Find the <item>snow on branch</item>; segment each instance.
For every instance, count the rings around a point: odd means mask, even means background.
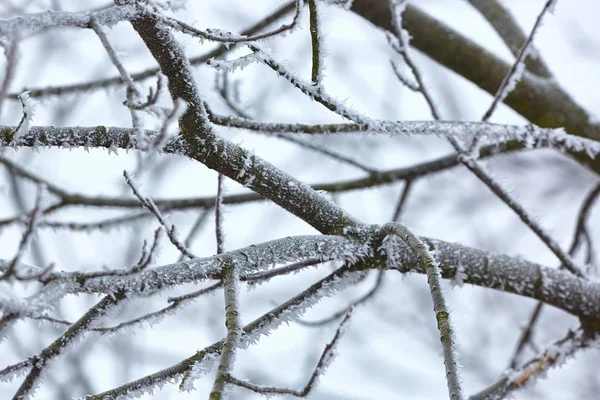
[[[259,41],[289,33],[298,27],[301,20],[304,5],[302,0],[294,0],[295,13],[291,22],[283,25],[269,32],[253,34],[254,35],[240,34],[230,32],[220,29],[209,29],[203,30],[197,29],[190,25],[182,21],[154,12],[147,7],[144,7],[144,12],[155,17],[168,26],[183,33],[205,40],[224,43],[227,45]]]
[[[354,308],[352,306],[344,313],[340,323],[331,342],[326,345],[320,357],[318,362],[305,386],[300,390],[285,388],[262,386],[256,385],[231,376],[228,377],[228,381],[233,384],[267,396],[272,394],[279,395],[289,394],[296,397],[306,397],[310,395],[313,390],[317,385],[320,378],[324,374],[326,370],[333,361],[336,355],[336,348],[340,340],[347,329]]]
[[[551,13],[555,6],[557,0],[547,0],[545,5],[539,14],[533,27],[518,55],[515,61],[501,83],[497,91],[491,104],[482,117],[482,121],[488,121],[497,107],[498,104],[504,101],[507,96],[514,90],[522,76],[526,68],[525,61],[533,46],[533,40],[542,25],[542,21],[547,13]]]
[[[365,272],[360,271],[360,267],[365,265],[361,264],[353,268],[347,265],[338,269],[292,298],[264,314],[244,327],[240,347],[245,348],[258,342],[261,337],[268,334],[282,324],[291,322],[325,297],[329,297],[353,284],[364,276]],[[176,364],[159,371],[105,392],[85,397],[86,400],[100,400],[122,396],[135,397],[145,393],[152,394],[156,388],[160,387],[166,383],[171,383],[181,378],[180,390],[193,390],[193,382],[208,373],[214,365],[222,351],[225,341],[221,340],[202,350],[190,357]]]
[[[135,5],[131,5],[113,6],[103,10],[92,12],[74,12],[48,11],[16,17],[8,19],[0,20],[0,37],[7,37],[13,35],[17,30],[21,34],[28,34],[35,33],[43,29],[64,27],[79,28],[88,28],[92,18],[96,20],[98,24],[109,27],[113,26],[120,22],[132,19],[139,15],[140,12]]]
[[[533,384],[537,379],[542,378],[549,369],[562,366],[567,360],[575,356],[577,352],[590,346],[594,343],[598,344],[598,340],[591,337],[585,333],[583,329],[579,329],[575,331],[569,331],[565,337],[553,343],[537,355],[527,362],[520,368],[507,370],[496,382],[485,389],[469,397],[469,400],[498,400],[510,397],[512,392]]]
[[[594,159],[600,152],[600,143],[594,140],[568,134],[561,128],[542,128],[532,125],[520,126],[477,122],[439,121],[382,121],[375,126],[367,124],[294,124],[261,122],[230,116],[211,115],[211,121],[223,126],[258,131],[265,133],[302,133],[315,135],[366,132],[376,134],[399,135],[431,135],[443,137],[454,137],[465,139],[480,137],[494,143],[515,140],[525,144],[529,148],[553,147],[561,150],[582,153]],[[136,149],[136,133],[133,129],[107,126],[85,127],[68,127],[32,126],[29,131],[21,136],[18,147],[62,147],[68,149],[78,147],[86,149],[93,148],[105,148],[114,152],[118,149]],[[162,149],[163,153],[187,155],[188,151],[187,147],[179,137],[168,139]],[[14,134],[14,127],[0,125],[0,147],[8,147]],[[157,131],[145,130],[145,135],[152,139],[157,136]]]
[[[25,299],[0,299],[0,311],[5,315],[16,315],[24,317],[34,317],[39,316],[52,307],[63,297],[68,294],[85,293],[132,293],[143,296],[147,296],[162,290],[187,283],[200,282],[209,279],[221,279],[223,257],[227,257],[244,274],[267,270],[276,265],[306,259],[316,259],[324,261],[339,260],[355,262],[371,255],[371,247],[367,244],[339,236],[316,236],[290,237],[259,244],[214,256],[189,260],[145,270],[138,275],[124,274],[120,270],[84,273],[56,272],[47,274],[44,280],[45,286],[35,294]],[[0,261],[0,272],[8,267],[11,261]]]
[[[405,225],[395,222],[384,224],[379,233],[386,236],[383,239],[384,243],[391,235],[400,238],[412,251],[418,261],[419,265],[426,273],[438,328],[442,345],[447,384],[450,397],[450,399],[463,399],[461,384],[458,369],[458,354],[456,350],[456,339],[453,327],[451,321],[451,316],[446,305],[446,301],[443,294],[439,264],[435,257],[435,247],[431,248],[423,241],[410,231]],[[389,247],[385,244],[381,247],[386,253]]]
[[[581,152],[593,158],[600,153],[600,143],[594,140],[568,134],[561,128],[543,128],[533,125],[513,125],[466,121],[383,121],[379,120],[374,123],[318,124],[286,123],[279,123],[261,122],[233,116],[223,116],[214,114],[210,116],[212,122],[222,126],[274,134],[285,133],[308,134],[312,135],[351,134],[362,132],[370,134],[376,134],[417,136],[426,135],[464,139],[480,138],[495,143],[510,140],[517,140],[525,144],[530,148],[543,147],[552,147],[565,151]]]

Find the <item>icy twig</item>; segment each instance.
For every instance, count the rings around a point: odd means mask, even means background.
[[[118,292],[106,296],[99,302],[82,316],[77,322],[72,325],[59,337],[52,343],[41,351],[38,355],[33,357],[30,371],[13,397],[13,400],[19,400],[24,398],[37,386],[44,369],[49,362],[61,355],[74,340],[78,338],[89,329],[90,325],[103,316],[107,311],[126,298],[124,292]]]
[[[78,93],[105,88],[122,84],[121,76],[117,76],[112,78],[100,79],[78,84],[61,85],[43,88],[30,88],[30,94],[32,98],[51,96],[58,96],[73,93]],[[285,4],[241,33],[242,37],[252,35],[258,32],[292,11],[295,7],[295,0]],[[229,47],[221,45],[219,47],[203,55],[192,57],[189,62],[193,65],[198,65],[203,64],[209,59],[219,57],[229,51]],[[151,68],[142,72],[130,74],[135,81],[151,78],[160,72],[159,68]],[[9,99],[17,99],[18,92],[9,94]],[[89,20],[82,22],[82,28],[89,24]],[[132,12],[137,13],[138,11],[132,8]],[[95,16],[97,20],[99,16]]]
[[[579,267],[568,253],[565,252],[561,247],[529,214],[520,203],[514,200],[504,188],[486,172],[480,164],[470,157],[460,154],[459,161],[469,169],[476,176],[501,200],[512,209],[527,226],[533,231],[561,262],[564,267],[572,273],[579,277],[584,278],[585,276]]]
[[[33,209],[31,212],[23,234],[19,243],[17,251],[15,255],[8,265],[4,272],[0,277],[0,281],[12,278],[19,280],[36,280],[41,278],[47,274],[51,269],[52,265],[34,274],[20,275],[19,270],[20,262],[29,245],[36,230],[41,216],[41,203],[44,191],[44,185],[38,186]]]
[[[330,343],[326,345],[321,355],[317,364],[305,386],[301,389],[297,390],[286,388],[263,386],[256,385],[237,378],[232,376],[228,376],[228,382],[233,384],[267,396],[272,395],[290,395],[303,398],[309,396],[317,384],[319,379],[325,372],[328,367],[333,361],[336,355],[336,347],[345,332],[354,309],[352,306],[342,315],[343,317]]]
[[[96,19],[93,16],[90,20],[90,27],[97,35],[112,63],[118,71],[121,78],[127,89],[126,90],[127,99],[125,104],[129,109],[133,127],[136,133],[137,143],[140,149],[146,149],[148,146],[148,139],[144,134],[142,123],[139,113],[141,95],[135,83],[119,59],[115,51],[102,28]]]
[[[520,204],[511,197],[508,193],[481,165],[477,160],[478,154],[472,155],[463,149],[455,136],[448,135],[447,138],[458,154],[458,161],[470,170],[476,176],[500,199],[516,213],[519,217],[540,239],[549,248],[568,270],[580,277],[584,276],[580,269],[573,260],[554,240],[527,212]],[[407,50],[406,35],[401,26],[401,13],[406,0],[391,0],[391,5],[397,39],[400,44],[395,47],[412,71],[417,81],[419,90],[423,94],[435,120],[440,120],[441,116],[424,82],[417,66],[413,63]],[[549,0],[538,18],[538,23],[551,4],[553,0]],[[479,138],[476,136],[471,147],[478,153],[477,143]]]
[[[174,224],[170,228],[167,224],[166,220],[154,202],[148,197],[144,197],[136,187],[126,171],[123,174],[127,184],[131,189],[134,194],[143,206],[154,215],[167,234],[168,237],[172,244],[185,256],[191,258],[195,258],[195,256],[181,243],[177,237],[177,233]]]
[[[194,223],[191,228],[184,242],[185,248],[191,248],[193,241],[198,234],[201,230],[206,222],[210,214],[211,208],[206,208],[200,212]],[[185,257],[182,253],[178,261],[178,262],[182,261]]]
[[[565,337],[555,342],[542,352],[530,360],[520,368],[515,370],[510,369],[501,375],[498,381],[491,385],[487,388],[469,397],[469,400],[498,400],[506,398],[512,392],[529,385],[539,377],[543,376],[545,372],[551,368],[560,366],[579,351],[589,346],[593,340],[581,329],[576,331],[569,331]]]
[[[222,271],[225,302],[225,322],[227,333],[222,349],[216,377],[209,398],[211,400],[220,400],[224,398],[227,381],[233,369],[233,365],[235,361],[235,354],[238,347],[242,334],[242,326],[240,317],[239,298],[239,269],[226,258],[223,261],[223,267]]]
[[[501,83],[490,106],[484,114],[481,121],[486,122],[490,118],[500,102],[502,102],[516,86],[521,78],[525,69],[525,60],[531,49],[534,38],[542,24],[545,15],[554,7],[557,0],[547,0],[545,5],[539,14],[531,31],[511,68]]]
[[[297,320],[298,323],[304,326],[311,327],[322,326],[334,322],[338,320],[349,312],[353,309],[369,300],[378,292],[382,285],[384,276],[384,269],[377,270],[377,276],[376,281],[372,288],[366,293],[358,299],[354,301],[347,307],[337,312],[326,318],[320,320],[314,321]]]
[[[171,27],[181,32],[201,39],[229,44],[235,44],[259,41],[271,38],[285,33],[291,31],[297,27],[300,21],[304,5],[302,0],[294,0],[295,9],[295,13],[291,22],[280,26],[280,27],[268,32],[258,34],[238,34],[217,29],[199,30],[190,25],[176,19],[156,13],[145,7],[145,11],[158,19],[166,25]]]
[[[513,17],[508,9],[498,0],[469,0],[469,3],[481,13],[499,35],[514,56],[517,57],[522,49],[528,38]],[[542,77],[548,78],[552,77],[552,74],[538,53],[536,49],[532,46],[528,57],[524,60],[528,71]]]
[[[224,177],[222,174],[218,174],[218,181],[217,194],[215,204],[215,234],[217,245],[217,254],[222,254],[224,251],[224,239],[223,218],[224,220],[223,211],[223,201],[225,189],[224,188]]]
[[[413,251],[418,261],[419,266],[426,272],[439,332],[443,350],[444,362],[446,370],[446,376],[450,398],[458,400],[463,398],[458,369],[458,364],[456,348],[456,341],[450,318],[450,314],[446,306],[441,285],[441,277],[439,263],[435,258],[434,254],[435,248],[433,250],[418,237],[411,232],[407,227],[400,223],[394,222],[388,223],[381,227],[380,233],[384,238],[389,235],[398,236]],[[386,255],[391,258],[391,254]]]
[[[414,181],[413,179],[407,179],[399,197],[391,220],[393,222],[399,222],[401,214],[406,204],[413,185]]]

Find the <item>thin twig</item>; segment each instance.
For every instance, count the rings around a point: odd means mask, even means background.
[[[332,363],[335,356],[335,350],[341,338],[345,332],[354,308],[350,307],[345,313],[341,321],[331,342],[326,345],[317,364],[305,386],[300,390],[256,385],[231,376],[228,377],[228,382],[233,384],[267,396],[272,395],[291,395],[297,397],[306,397],[310,395],[315,387],[318,380],[324,373],[328,366]]]
[[[522,49],[527,40],[527,37],[508,9],[498,0],[468,0],[471,5],[479,11],[499,35],[514,56],[517,57]],[[524,61],[528,71],[544,78],[551,78],[552,74],[545,63],[541,58],[536,49],[532,46],[528,56]]]
[[[544,17],[554,6],[557,0],[548,0],[539,14],[534,25],[517,58],[501,83],[490,106],[484,114],[481,121],[485,122],[488,121],[497,107],[498,104],[503,101],[516,86],[522,75],[525,68],[525,60],[530,51],[535,35],[541,26]]]
[[[210,214],[211,208],[206,208],[200,212],[194,223],[191,228],[184,242],[185,248],[190,248],[195,238],[201,230],[208,218]],[[185,257],[182,253],[178,260],[178,262],[182,261]]]
[[[364,303],[371,299],[379,290],[382,287],[384,275],[384,269],[377,270],[377,276],[376,281],[372,288],[366,293],[347,307],[337,312],[326,318],[320,320],[314,321],[307,321],[300,319],[296,321],[301,325],[309,327],[323,326],[336,321],[345,315],[351,310]]]
[[[148,197],[143,196],[136,187],[126,171],[124,171],[123,174],[126,182],[142,205],[154,215],[167,234],[170,241],[181,253],[190,258],[195,258],[195,256],[178,240],[175,226],[168,227],[166,220],[154,202]]]
[[[487,388],[469,397],[469,400],[498,400],[506,398],[510,393],[523,387],[544,374],[551,368],[562,365],[566,360],[573,356],[580,350],[589,346],[591,338],[581,329],[576,331],[569,331],[565,337],[553,343],[545,350],[530,360],[520,368],[516,370],[508,370],[493,384]]]
[[[407,201],[413,185],[413,180],[411,179],[406,180],[400,196],[396,205],[391,221],[396,222],[400,221],[401,214]]]
[[[7,47],[2,46],[4,49],[6,60],[6,65],[4,73],[4,78],[0,87],[0,120],[1,120],[4,102],[7,96],[9,88],[14,76],[16,69],[18,58],[18,47],[20,38],[18,32],[14,32],[12,38],[6,46]]]
[[[217,245],[217,254],[222,254],[224,251],[224,247],[223,210],[223,199],[225,190],[224,187],[224,177],[222,174],[218,174],[218,183],[217,194],[215,204],[215,234]]]
[[[235,33],[209,29],[204,31],[197,29],[190,25],[176,19],[165,16],[154,12],[147,8],[146,11],[158,19],[165,24],[181,32],[201,39],[230,44],[236,44],[259,41],[271,38],[296,28],[300,20],[304,4],[303,0],[294,0],[295,12],[293,19],[290,23],[281,25],[280,27],[271,31],[259,34],[249,35],[240,35]]]
[[[115,51],[103,30],[96,19],[93,16],[90,20],[90,28],[95,32],[107,53],[112,63],[118,71],[121,78],[126,87],[127,100],[125,104],[128,106],[130,113],[133,127],[136,132],[136,136],[138,140],[138,146],[142,149],[146,149],[148,144],[147,142],[147,138],[144,134],[142,123],[138,110],[140,109],[141,100],[141,95],[135,83],[119,59]]]
[[[4,274],[0,275],[0,281],[15,277],[19,280],[36,280],[46,274],[50,269],[50,267],[42,270],[39,274],[35,274],[27,277],[19,275],[18,270],[21,258],[22,258],[37,228],[41,214],[41,202],[44,191],[43,185],[38,186],[33,209],[26,225],[25,231],[20,240],[17,251],[15,255],[9,264]]]

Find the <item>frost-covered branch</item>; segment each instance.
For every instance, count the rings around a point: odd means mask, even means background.
[[[575,355],[579,351],[598,341],[589,336],[581,329],[575,331],[569,331],[565,337],[555,342],[538,355],[530,360],[519,369],[510,369],[503,374],[498,381],[480,392],[469,397],[469,400],[498,400],[506,398],[512,392],[522,388],[533,384],[538,378],[543,376],[549,369],[560,366]]]
[[[583,278],[583,273],[573,260],[558,244],[529,214],[485,169],[477,160],[478,156],[478,147],[479,137],[474,137],[471,148],[475,154],[471,154],[462,148],[457,137],[449,135],[447,138],[458,154],[458,160],[476,176],[499,198],[516,213],[519,217],[540,239],[549,248],[568,270]],[[391,5],[393,17],[393,22],[396,32],[396,37],[399,43],[395,48],[410,68],[417,82],[417,90],[422,93],[428,105],[435,120],[441,120],[441,115],[430,94],[418,68],[409,56],[407,48],[408,44],[406,39],[407,35],[402,27],[401,16],[407,2],[391,0]],[[514,68],[509,71],[498,92],[503,92],[512,88],[506,85],[516,85],[516,78],[515,71],[524,68],[523,61],[531,41],[544,14],[553,5],[553,0],[549,0],[538,18],[536,25],[515,64]],[[481,122],[485,122],[495,107],[496,97],[489,110],[489,114],[485,114]],[[499,96],[507,96],[501,94]]]
[[[316,124],[312,125],[297,123],[272,123],[255,121],[232,116],[213,115],[210,120],[218,125],[267,133],[298,133],[316,135],[327,135],[345,133],[356,133],[363,132],[371,134],[402,135],[412,136],[429,135],[444,137],[454,137],[462,139],[471,139],[476,138],[485,139],[495,142],[510,140],[518,140],[535,147],[540,146],[548,146],[567,151],[586,154],[592,158],[600,153],[600,145],[596,140],[591,140],[568,134],[561,128],[550,129],[529,125],[524,126],[486,123],[473,121],[382,121],[378,120],[370,124]]]
[[[471,5],[478,10],[494,29],[507,46],[513,55],[517,57],[522,49],[524,44],[526,43],[527,37],[521,28],[515,20],[508,9],[499,0],[468,0]],[[532,45],[529,54],[525,60],[525,64],[528,71],[545,78],[552,77],[552,74],[535,48]]]
[[[300,316],[309,308],[319,302],[322,298],[330,296],[352,284],[365,274],[359,270],[363,264],[353,267],[345,266],[338,269],[294,297],[264,314],[244,327],[240,346],[247,347],[256,343],[260,337],[267,334],[280,325],[290,321]],[[206,374],[210,369],[223,350],[224,340],[221,340],[190,357],[174,365],[157,372],[108,391],[91,396],[86,396],[86,400],[102,400],[107,397],[128,396],[133,396],[145,393],[153,393],[154,389],[178,378],[183,378],[180,385],[181,389],[188,390],[193,388],[193,381]]]
[[[525,41],[515,61],[507,74],[502,81],[498,89],[490,106],[484,114],[481,121],[485,122],[489,120],[499,103],[504,101],[504,100],[512,90],[513,91],[521,78],[525,69],[525,61],[531,50],[534,38],[536,34],[541,26],[544,16],[554,8],[557,0],[547,0],[545,5],[538,16],[534,25],[529,35]]]
[[[153,12],[149,9],[145,7],[145,12],[158,19],[167,26],[169,26],[181,32],[198,38],[204,40],[219,42],[229,44],[235,44],[259,41],[282,35],[292,31],[298,26],[304,5],[303,0],[294,0],[295,13],[291,22],[283,25],[271,31],[254,35],[240,34],[224,31],[220,29],[211,29],[203,30],[197,29],[190,25],[182,21]]]
[[[228,379],[232,372],[235,359],[235,355],[242,335],[242,325],[240,316],[239,297],[239,271],[237,267],[226,258],[224,258],[222,272],[223,280],[225,307],[225,322],[227,333],[220,356],[220,360],[217,369],[217,373],[209,398],[211,400],[220,400],[225,398],[225,392]]]
[[[383,241],[389,240],[389,236],[397,236],[410,248],[422,270],[426,273],[431,295],[442,346],[448,388],[450,399],[455,400],[459,400],[463,398],[460,380],[458,370],[458,355],[456,349],[456,340],[449,313],[443,293],[441,285],[441,277],[439,263],[435,256],[436,251],[435,247],[431,248],[401,223],[393,222],[385,224],[381,229],[380,234],[384,236]],[[390,264],[393,263],[394,257],[391,253],[386,255],[391,260]],[[382,248],[387,252],[388,246],[382,244]]]
[[[210,279],[221,279],[222,257],[226,257],[240,269],[240,275],[269,270],[273,265],[293,262],[306,259],[323,261],[338,260],[355,262],[371,255],[370,244],[338,236],[315,235],[290,237],[271,241],[224,253],[216,256],[192,259],[144,270],[142,273],[135,275],[120,273],[121,270],[83,273],[79,272],[52,272],[46,276],[46,284],[38,293],[23,301],[0,301],[0,311],[6,312],[27,311],[26,315],[42,312],[55,302],[43,300],[52,293],[62,297],[68,294],[83,293],[110,293],[122,291],[147,296],[162,290],[188,283],[195,283]],[[0,272],[10,263],[2,260],[0,264]]]
[[[335,357],[337,344],[345,332],[354,308],[350,307],[344,314],[340,323],[331,342],[326,345],[321,355],[317,364],[305,386],[300,390],[296,390],[287,388],[283,388],[263,386],[256,385],[231,376],[227,377],[229,382],[236,385],[267,396],[272,395],[291,395],[297,397],[305,397],[309,396],[316,385],[320,376],[322,376]]]
[[[124,330],[128,330],[146,323],[153,326],[169,315],[173,315],[182,308],[191,304],[200,297],[213,292],[223,286],[222,280],[209,286],[190,293],[174,297],[168,299],[169,305],[161,309],[112,326],[90,328],[91,331],[100,333],[104,335],[110,335]],[[266,282],[275,277],[295,273],[310,266],[313,266],[324,263],[320,260],[313,260],[309,259],[281,267],[262,272],[247,274],[240,276],[240,281],[247,283],[249,285],[257,285]],[[45,315],[36,317],[32,318],[36,320],[45,321],[58,325],[69,326],[74,323]],[[8,373],[3,370],[0,373],[0,380],[6,377]]]
[[[313,327],[317,326],[321,326],[337,321],[352,310],[371,299],[378,291],[380,289],[383,282],[384,274],[384,269],[377,270],[377,276],[376,281],[372,288],[366,293],[358,299],[352,302],[350,305],[326,318],[319,320],[315,321],[311,321],[299,320],[297,322],[304,326]]]
[[[17,31],[23,34],[30,34],[44,29],[53,28],[80,28],[85,29],[89,28],[90,20],[95,19],[100,25],[111,27],[120,22],[134,18],[141,12],[133,5],[124,5],[111,7],[102,10],[91,12],[73,12],[49,11],[21,16],[8,19],[0,20],[0,38],[9,36],[13,34]]]
[[[228,116],[215,116],[211,121],[219,125],[273,133],[287,133],[330,134],[364,132],[376,134],[401,135],[432,135],[442,137],[452,136],[463,139],[471,139],[475,137],[481,137],[496,143],[514,140],[529,148],[540,148],[549,147],[572,152],[588,159],[587,163],[592,163],[595,156],[600,153],[600,143],[565,133],[563,129],[549,129],[528,125],[523,126],[494,124],[475,122],[441,121],[387,121],[377,126],[358,124],[330,124],[320,125],[267,123]],[[107,126],[85,127],[68,127],[32,126],[27,133],[20,137],[19,147],[27,147],[104,148],[116,153],[120,149],[136,149],[135,133],[134,129]],[[163,153],[187,155],[189,151],[181,138],[171,138],[163,148]],[[13,137],[15,127],[0,125],[0,147],[8,147]],[[156,136],[157,132],[145,129],[145,134],[152,139]]]
[[[33,357],[30,371],[21,385],[13,397],[13,400],[21,400],[35,389],[47,364],[55,358],[61,355],[74,340],[79,338],[93,323],[104,315],[109,310],[115,306],[126,297],[124,292],[117,292],[106,296],[99,302],[82,316],[78,321],[71,326],[59,337],[52,343],[41,351],[38,355]]]
[[[342,234],[348,229],[359,228],[361,223],[304,183],[284,173],[269,163],[245,149],[216,135],[209,120],[203,101],[198,92],[190,65],[182,49],[168,29],[157,24],[158,20],[150,15],[132,21],[133,27],[139,34],[169,80],[169,89],[172,99],[181,98],[188,103],[189,109],[180,120],[180,137],[185,145],[186,155],[198,161],[262,195],[303,220],[324,234]]]
[[[127,184],[141,204],[143,206],[152,214],[156,217],[158,221],[163,228],[172,244],[179,250],[181,254],[189,258],[196,258],[179,240],[175,225],[168,226],[166,219],[153,201],[148,197],[142,195],[125,170],[123,174]]]
[[[110,78],[100,79],[78,84],[59,85],[43,88],[30,88],[28,92],[32,98],[52,96],[58,96],[67,94],[78,93],[121,85],[122,81],[120,76],[116,76]],[[242,36],[252,35],[260,31],[295,9],[295,0],[287,3],[241,33]],[[204,64],[208,59],[220,57],[230,50],[230,47],[221,44],[219,47],[203,55],[190,58],[190,64],[195,65]],[[137,81],[147,79],[152,77],[160,72],[159,68],[150,68],[144,71],[131,74],[132,80]],[[11,93],[8,98],[17,99],[18,93]]]

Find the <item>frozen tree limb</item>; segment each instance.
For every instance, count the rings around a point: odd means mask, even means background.
[[[412,35],[411,44],[434,60],[472,82],[490,94],[494,94],[511,67],[501,59],[436,19],[412,5],[408,5],[404,13],[403,25]],[[520,83],[505,100],[505,104],[535,124],[544,127],[562,127],[571,134],[600,141],[600,125],[593,122],[589,113],[574,101],[556,82],[544,80],[525,72]],[[351,11],[385,31],[393,31],[392,20],[388,0],[353,0]],[[600,173],[600,161],[586,160],[576,153],[568,152],[576,159],[596,172]]]
[[[296,390],[287,388],[283,388],[263,386],[256,385],[231,376],[227,377],[229,382],[236,385],[267,396],[272,395],[283,395],[287,394],[301,398],[309,396],[316,385],[318,380],[324,373],[329,364],[331,364],[335,356],[335,349],[339,341],[347,328],[351,316],[353,312],[354,308],[350,307],[343,315],[342,319],[331,342],[326,345],[313,372],[305,386],[300,390]]]
[[[27,376],[13,397],[13,400],[19,400],[24,399],[27,394],[34,390],[41,375],[44,369],[49,362],[60,355],[69,345],[74,340],[80,337],[85,331],[89,329],[90,325],[105,314],[110,309],[126,298],[124,292],[119,292],[106,296],[98,303],[82,316],[76,323],[71,326],[58,338],[51,344],[42,350],[31,362],[31,369]]]
[[[481,121],[485,122],[489,120],[496,108],[499,102],[503,102],[505,98],[509,95],[511,91],[515,89],[524,72],[526,58],[529,54],[532,48],[534,38],[541,26],[544,17],[554,6],[557,0],[548,0],[537,18],[533,28],[524,43],[518,55],[516,60],[507,74],[502,81],[498,89],[490,106],[484,114]]]
[[[120,22],[134,18],[139,15],[139,10],[133,5],[124,5],[111,7],[102,10],[90,12],[73,12],[49,11],[21,16],[3,20],[0,20],[0,37],[5,37],[12,34],[16,31],[26,34],[34,33],[43,29],[65,27],[89,29],[90,20],[95,19],[101,25],[110,27]]]
[[[44,88],[31,88],[29,92],[32,98],[51,96],[58,96],[71,93],[77,93],[115,86],[122,83],[121,77],[117,76],[112,78],[103,79],[77,84],[55,86]],[[247,29],[240,34],[243,36],[253,35],[281,18],[295,9],[295,1],[289,2]],[[196,65],[205,63],[208,59],[220,57],[230,49],[224,45],[220,45],[218,48],[203,55],[190,58],[190,64]],[[150,78],[159,73],[159,68],[150,68],[145,71],[131,74],[132,79],[136,81]],[[17,99],[18,93],[11,93],[8,98]]]
[[[530,360],[520,368],[516,369],[510,369],[501,375],[499,380],[480,392],[469,397],[469,400],[498,400],[506,398],[510,393],[530,384],[541,376],[549,369],[555,367],[560,366],[575,355],[579,351],[592,345],[597,339],[591,338],[581,329],[574,331],[569,331],[567,335],[554,343],[538,355]]]
[[[426,273],[431,295],[433,301],[433,305],[443,350],[443,355],[449,394],[451,400],[459,400],[463,398],[460,380],[458,370],[458,355],[456,349],[456,340],[449,313],[443,293],[441,285],[441,276],[438,261],[434,257],[435,248],[430,248],[419,238],[410,231],[407,227],[400,223],[396,222],[384,224],[379,233],[384,236],[383,242],[387,239],[387,236],[396,236],[406,243],[413,253],[422,270]],[[393,256],[388,254],[388,257],[393,260]],[[386,250],[386,245],[381,247]]]
[[[518,56],[528,38],[515,20],[508,9],[499,0],[468,0],[471,5],[479,11],[495,30],[514,56]],[[536,49],[532,47],[530,54],[526,57],[525,62],[527,70],[541,77],[548,78],[553,76],[544,62],[540,57]]]
[[[227,333],[220,357],[220,361],[217,369],[217,373],[209,398],[211,400],[220,400],[225,398],[225,392],[228,379],[232,372],[235,359],[235,354],[242,335],[242,326],[240,318],[239,299],[239,272],[237,267],[226,258],[223,261],[224,265],[222,271],[225,302],[225,324],[227,329]]]

